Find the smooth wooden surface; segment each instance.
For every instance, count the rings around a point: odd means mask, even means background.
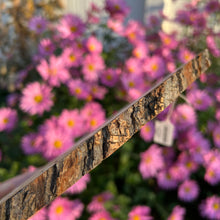
[[[210,65],[209,55],[207,49],[186,64],[170,75],[137,100],[124,108],[117,114],[111,118],[103,125],[91,134],[81,140],[72,148],[67,152],[45,166],[32,176],[25,182],[11,192],[0,201],[0,220],[27,219],[43,206],[47,205],[72,185],[84,175],[89,172],[101,163],[101,162],[112,154],[126,142],[147,122],[151,120],[167,107],[194,81],[204,72],[205,72]]]

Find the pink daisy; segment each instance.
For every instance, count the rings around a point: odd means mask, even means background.
[[[58,126],[65,130],[68,134],[74,138],[77,137],[81,136],[84,132],[83,126],[83,122],[82,118],[81,118],[78,110],[77,109],[73,110],[69,110],[65,109],[61,112],[61,114],[58,119]]]
[[[2,108],[0,108],[0,132],[3,131],[9,131],[13,130],[16,125],[16,124],[18,120],[18,118],[16,110],[10,109],[12,108],[4,107]]]
[[[82,192],[86,189],[87,185],[90,181],[90,174],[87,174],[82,177],[74,184],[69,188],[66,191],[66,193],[74,194],[78,194]]]
[[[163,170],[164,171],[160,171],[157,176],[157,183],[160,188],[166,190],[174,189],[176,188],[178,184],[177,181],[172,178],[171,174],[167,171]]]
[[[79,219],[82,213],[84,206],[81,202],[81,201],[77,199],[72,201],[71,201],[66,198],[57,197],[56,200],[53,201],[49,208],[48,215],[50,220],[72,220]]]
[[[157,79],[165,74],[166,69],[164,61],[162,58],[156,55],[154,55],[154,56],[146,58],[143,65],[143,68],[145,72],[147,77],[151,80],[153,80]]]
[[[153,137],[154,133],[154,123],[150,121],[151,122],[149,122],[142,127],[140,131],[140,136],[147,142],[151,141]]]
[[[210,0],[206,3],[205,10],[209,13],[218,12],[220,9],[220,2],[217,0]]]
[[[102,211],[94,213],[93,213],[91,217],[90,216],[89,220],[114,220],[111,216],[107,211]]]
[[[213,134],[212,132],[213,138],[213,140],[216,147],[220,148],[220,126],[219,125],[217,126],[213,129]]]
[[[184,220],[184,217],[186,212],[185,208],[182,207],[178,205],[174,207],[171,214],[170,215],[167,220],[175,220],[173,219],[178,220]]]
[[[207,110],[212,104],[212,98],[204,91],[198,89],[194,89],[188,93],[187,96],[187,100],[192,104],[194,108],[198,110],[203,111]]]
[[[38,48],[40,55],[44,56],[51,55],[53,53],[55,49],[55,45],[52,43],[51,39],[47,38],[45,38],[41,40],[39,44]]]
[[[164,47],[171,49],[176,49],[178,45],[178,41],[174,38],[176,38],[174,34],[171,35],[163,32],[161,31],[160,30],[159,34],[161,41]]]
[[[36,212],[32,217],[28,218],[28,220],[46,220],[47,218],[47,209],[46,208],[42,208],[42,209]]]
[[[31,19],[29,22],[29,26],[30,30],[31,30],[37,33],[38,34],[40,34],[46,30],[47,26],[47,22],[43,17],[39,16],[36,16],[32,18]]]
[[[53,104],[52,98],[53,98],[51,91],[51,88],[44,84],[40,84],[39,82],[32,82],[34,83],[30,83],[23,89],[22,94],[22,96],[20,102],[20,108],[25,112],[30,113],[28,114],[33,115],[37,114],[41,115],[45,112],[43,111],[49,111],[51,108]]]
[[[102,51],[103,47],[101,42],[94,36],[90,36],[87,40],[86,42],[86,46],[87,50],[91,53],[95,53],[100,54]]]
[[[83,65],[82,70],[85,80],[89,81],[90,82],[97,82],[101,71],[104,70],[104,62],[101,56],[96,54],[88,54],[84,59],[82,65]]]
[[[217,47],[214,36],[210,35],[206,37],[206,40],[207,46],[210,50],[213,56],[218,57],[220,57],[220,48]]]
[[[125,62],[125,70],[128,74],[132,74],[139,75],[142,73],[141,63],[139,59],[132,57],[130,58],[128,58]]]
[[[128,217],[129,217],[128,220],[150,220],[154,219],[150,216],[150,213],[151,209],[147,206],[142,206],[141,205],[133,207],[131,211],[129,212]]]
[[[146,179],[151,177],[155,177],[160,170],[164,167],[164,163],[161,149],[158,145],[154,144],[153,144],[144,152],[140,154],[141,160],[139,166],[139,170],[142,176],[142,177]]]
[[[122,21],[115,19],[113,19],[109,18],[107,22],[107,24],[108,28],[112,30],[120,36],[123,36],[124,34],[124,27]]]
[[[88,204],[87,209],[90,212],[96,212],[105,211],[105,207],[104,206],[105,202],[109,201],[109,200],[113,199],[113,195],[109,192],[104,192],[100,194],[93,197],[91,202]]]
[[[190,202],[194,200],[198,197],[199,193],[199,187],[196,181],[192,180],[186,180],[179,186],[178,191],[178,195],[179,199],[186,202]]]
[[[105,6],[105,10],[110,13],[111,17],[119,20],[122,20],[129,14],[130,10],[125,1],[123,0],[106,0]]]
[[[57,26],[57,30],[59,31],[61,38],[68,38],[73,40],[74,39],[82,35],[84,31],[85,27],[85,25],[79,17],[75,15],[69,14],[68,14],[64,16],[63,17],[60,21],[60,22]]]
[[[25,154],[30,155],[28,154],[33,154],[41,152],[40,151],[40,147],[42,143],[43,139],[44,138],[40,135],[36,133],[30,133],[22,137],[21,143],[21,147]]]
[[[173,179],[178,182],[179,182],[183,181],[189,177],[190,173],[189,171],[183,164],[179,163],[174,163],[169,169],[169,173],[172,179]]]
[[[70,94],[75,96],[79,99],[86,100],[88,97],[90,93],[88,86],[89,85],[80,79],[73,79],[69,81],[67,85],[69,89],[70,93]]]
[[[211,163],[211,165],[206,166],[206,170],[204,178],[209,184],[214,186],[215,185],[219,183],[220,181],[220,170],[219,165],[220,167],[220,161],[215,161]]]
[[[65,83],[68,79],[69,81],[70,77],[69,73],[65,67],[63,59],[61,57],[57,57],[53,55],[49,58],[49,63],[45,60],[43,59],[37,67],[37,69],[42,78],[49,83],[49,85],[57,87],[58,86],[60,86],[60,83]]]
[[[190,19],[190,12],[185,10],[179,10],[177,13],[175,20],[180,23],[186,25],[191,25],[192,23]]]
[[[186,63],[190,61],[195,55],[195,54],[186,48],[182,48],[184,47],[180,48],[178,54],[178,58],[182,63]]]
[[[83,54],[82,50],[79,49],[75,47],[68,47],[66,48],[65,48],[61,56],[63,61],[64,61],[65,64],[68,68],[73,67],[77,67],[81,65],[82,59],[83,58],[82,55]]]
[[[201,203],[199,207],[201,212],[201,214],[202,216],[207,218],[210,219],[215,220],[220,219],[220,197],[219,197],[215,195],[214,195],[212,196],[211,196],[207,198]]]
[[[172,115],[172,121],[175,125],[178,130],[185,130],[193,126],[195,126],[196,122],[196,114],[193,108],[190,106],[186,104],[181,104],[177,106],[177,107],[174,111]]]
[[[93,98],[101,100],[103,100],[105,96],[108,91],[105,87],[101,86],[97,85],[99,84],[93,83],[95,84],[90,84],[90,92]]]
[[[117,69],[107,68],[109,69],[104,70],[101,75],[100,78],[101,76],[101,81],[103,85],[110,87],[116,86],[114,85],[118,82],[119,78],[119,75]]]
[[[45,131],[47,132],[44,134],[44,138],[45,144],[44,149],[42,152],[43,156],[47,159],[50,160],[55,158],[60,155],[73,146],[73,143],[72,136],[68,135],[62,128],[56,127],[54,127]]]
[[[137,58],[138,59],[142,60],[147,56],[148,52],[147,46],[145,42],[144,41],[140,41],[136,43],[132,51],[133,56]]]

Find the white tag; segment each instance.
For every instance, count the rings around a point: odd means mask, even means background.
[[[155,121],[155,129],[154,138],[154,142],[168,147],[172,146],[174,137],[174,125],[168,120],[164,120],[166,121]]]

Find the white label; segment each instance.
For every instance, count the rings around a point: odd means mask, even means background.
[[[168,120],[164,120],[166,121],[155,121],[155,129],[154,138],[154,142],[168,147],[172,146],[174,137],[174,125]]]

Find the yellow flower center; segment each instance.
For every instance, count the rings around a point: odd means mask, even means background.
[[[41,95],[37,95],[34,97],[34,101],[37,103],[38,103],[42,102],[43,98],[43,96]]]
[[[70,61],[73,62],[77,59],[76,58],[72,53],[69,57]]]
[[[220,206],[219,203],[214,203],[213,206],[214,210],[219,210]]]
[[[49,75],[53,76],[57,74],[57,69],[49,69]]]
[[[90,64],[89,63],[88,68],[90,71],[94,71],[95,67],[94,69],[94,65]]]
[[[3,121],[4,124],[6,124],[10,121],[9,120],[8,118],[4,118]]]
[[[186,187],[184,188],[185,192],[190,192],[190,187]]]
[[[192,163],[191,162],[187,162],[186,165],[187,168],[192,168]]]
[[[59,215],[63,213],[63,206],[59,205],[61,206],[57,206],[55,211],[57,215],[58,214]]]
[[[104,200],[102,196],[98,196],[97,199],[97,201],[101,203],[101,202],[105,201]]]
[[[171,39],[167,37],[164,39],[164,44],[169,45],[171,43]]]
[[[97,125],[97,121],[94,119],[93,118],[90,122],[90,125],[93,127]]]
[[[77,94],[81,94],[82,91],[81,88],[80,89],[79,87],[75,89],[75,93]]]
[[[75,124],[75,122],[73,120],[69,120],[68,123],[67,123],[69,127],[73,127]]]
[[[145,129],[146,132],[150,132],[150,127],[148,126],[146,126]]]
[[[190,58],[189,54],[185,54],[184,57],[184,58],[187,62]]]
[[[130,34],[128,35],[131,39],[135,39],[136,38],[136,34],[134,32],[130,32],[132,33],[128,33]]]
[[[112,76],[110,75],[106,75],[106,79],[109,81],[112,80]]]
[[[121,7],[117,4],[113,6],[115,7],[114,8],[117,10],[121,9],[119,8]]]
[[[140,220],[140,216],[139,215],[135,215],[133,218],[133,220]]]
[[[87,101],[91,101],[92,99],[92,95],[90,93],[86,98]]]
[[[152,161],[152,160],[151,156],[147,156],[145,160],[145,163],[148,164]]]
[[[157,71],[158,69],[158,65],[157,64],[153,64],[151,67],[153,71]]]
[[[90,44],[88,47],[90,51],[94,51],[95,49],[95,45],[94,44]]]
[[[54,143],[54,147],[58,149],[62,147],[62,142],[60,140],[56,140]]]
[[[76,32],[77,28],[76,26],[73,26],[70,28],[71,32]]]
[[[215,172],[212,170],[211,169],[208,173],[209,176],[211,177],[215,177]]]
[[[133,88],[135,85],[136,84],[132,81],[130,81],[128,85],[129,85],[130,88]]]

